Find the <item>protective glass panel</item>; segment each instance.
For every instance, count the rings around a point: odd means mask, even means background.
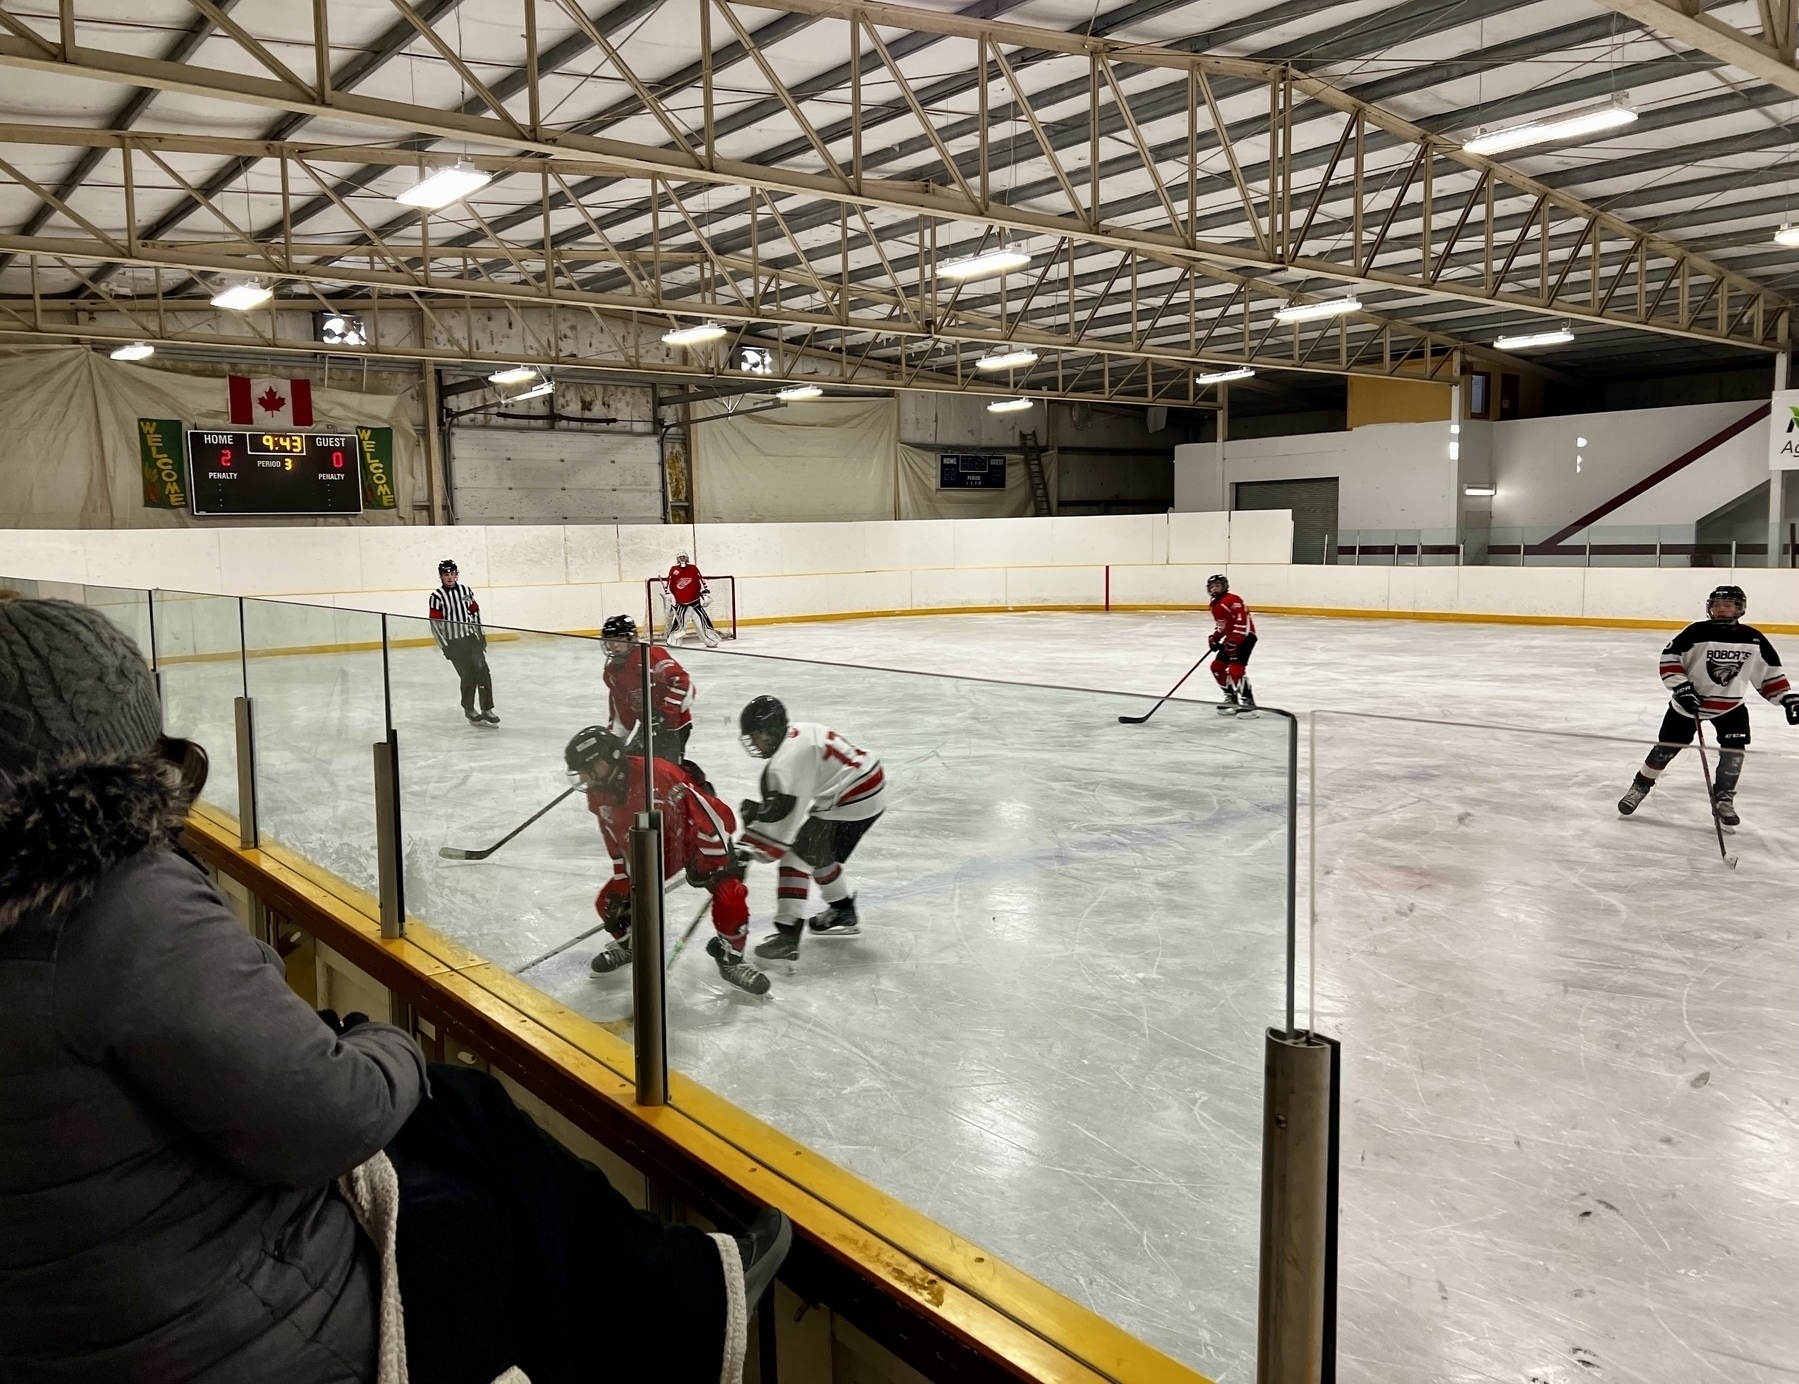
[[[257,600],[244,600],[245,678],[253,709],[259,839],[265,848],[285,849],[295,865],[330,887],[338,880],[371,895],[378,890],[372,745],[386,736],[386,698],[382,646],[382,616],[360,611]]]
[[[150,622],[153,627],[165,733],[198,742],[207,752],[210,771],[200,799],[235,819],[239,811],[235,717],[235,700],[245,694],[239,598],[157,590],[149,595]]]
[[[1669,1378],[1669,1371],[1772,1380],[1799,1345],[1799,1201],[1786,1193],[1799,1158],[1799,1035],[1790,1018],[1799,965],[1787,919],[1799,873],[1790,834],[1799,813],[1799,762],[1778,709],[1751,707],[1754,741],[1734,799],[1741,826],[1719,833],[1696,750],[1684,749],[1630,816],[1617,807],[1650,744],[1624,739],[1318,712],[1316,721],[1315,1002],[1318,1028],[1343,1040],[1339,1379],[1397,1384],[1483,1379]],[[1706,775],[1719,773],[1718,745],[1708,732]]]

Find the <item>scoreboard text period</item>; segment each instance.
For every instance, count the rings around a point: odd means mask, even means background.
[[[355,435],[314,432],[188,431],[190,509],[197,515],[309,515],[356,514],[363,511],[359,444]]]

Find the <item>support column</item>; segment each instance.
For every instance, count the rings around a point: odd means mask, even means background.
[[[1334,1337],[1334,1323],[1326,1322],[1331,1299],[1332,1195],[1332,1047],[1308,1033],[1269,1029],[1266,1036],[1257,1384],[1320,1384],[1325,1377],[1327,1348]]]
[[[440,422],[441,409],[436,366],[430,360],[421,364],[425,451],[429,521],[433,526],[443,524],[442,464]]]
[[[1799,564],[1799,553],[1788,557],[1783,554],[1786,529],[1784,510],[1785,470],[1773,469],[1770,473],[1768,519],[1768,555],[1766,560],[1769,567],[1787,566]],[[1778,393],[1789,388],[1790,354],[1787,343],[1784,339],[1774,358],[1774,392]],[[1770,416],[1770,428],[1780,428],[1782,424],[1777,411]]]

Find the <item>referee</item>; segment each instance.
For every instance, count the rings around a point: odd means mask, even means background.
[[[459,676],[462,708],[470,726],[498,725],[501,719],[494,711],[491,677],[485,655],[486,640],[481,622],[478,604],[471,589],[460,583],[457,564],[447,558],[438,565],[440,586],[429,595],[429,616],[433,634],[444,656],[453,664]],[[475,708],[478,692],[481,709]]]

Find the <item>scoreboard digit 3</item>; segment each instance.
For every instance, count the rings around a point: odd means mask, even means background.
[[[191,430],[187,433],[190,509],[194,515],[334,515],[362,513],[362,492],[358,442],[354,434]]]

